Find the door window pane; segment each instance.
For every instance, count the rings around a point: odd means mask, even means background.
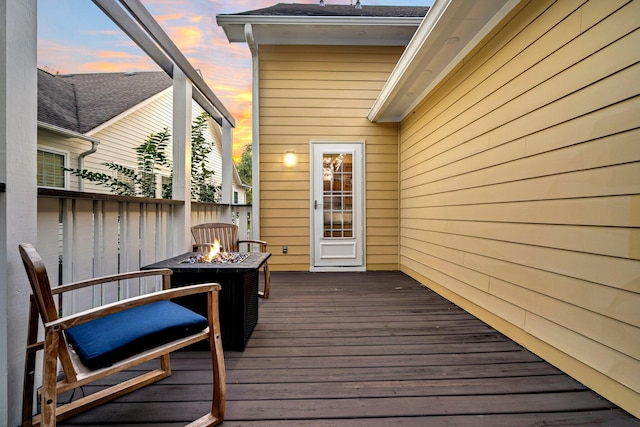
[[[340,153],[333,154],[325,153],[323,157],[323,211],[324,233],[324,238],[353,238],[353,177],[352,154]]]

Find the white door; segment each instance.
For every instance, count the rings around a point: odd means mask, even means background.
[[[312,186],[311,202],[312,258],[312,270],[337,269],[364,270],[364,166],[363,143],[334,143],[312,142]]]

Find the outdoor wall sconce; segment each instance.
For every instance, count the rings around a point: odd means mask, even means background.
[[[290,167],[295,165],[297,160],[295,151],[286,151],[284,158],[284,163],[285,165]]]

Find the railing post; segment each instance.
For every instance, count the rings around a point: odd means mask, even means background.
[[[238,216],[237,223],[239,230],[240,239],[252,239],[252,237],[249,228],[249,223],[247,214],[251,206],[243,205],[235,206],[235,208],[238,212]]]
[[[176,200],[184,200],[184,205],[175,206],[171,225],[172,233],[172,238],[169,244],[169,253],[177,255],[187,250],[190,243],[191,208],[191,135],[192,101],[192,84],[178,67],[174,67],[173,84],[173,169],[172,197]]]
[[[233,129],[230,124],[226,119],[223,119],[222,128],[222,175],[221,179],[222,185],[222,195],[221,204],[230,204],[232,199],[232,184],[233,180],[232,176],[233,166],[232,150],[233,150],[232,144],[233,138]]]

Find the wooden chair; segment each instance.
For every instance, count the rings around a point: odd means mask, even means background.
[[[267,242],[262,240],[239,240],[238,235],[238,228],[235,224],[223,223],[205,223],[190,227],[195,241],[193,245],[193,251],[207,252],[212,246],[214,241],[218,241],[222,250],[229,252],[239,252],[240,244],[258,244],[261,252],[267,252]],[[259,296],[266,299],[269,298],[270,290],[270,272],[268,262],[265,262],[263,267],[265,283],[264,292],[258,292]]]
[[[211,412],[188,425],[195,426],[213,426],[223,422],[225,407],[225,371],[218,314],[218,284],[203,284],[170,289],[170,269],[133,272],[102,277],[51,288],[44,263],[32,244],[24,243],[18,246],[33,292],[30,299],[28,334],[23,395],[22,426],[55,426],[57,421],[70,417],[171,375],[170,353],[191,344],[209,339],[213,369],[213,396]],[[53,296],[94,285],[152,276],[161,277],[164,290],[105,305],[60,318]],[[58,406],[57,398],[59,394],[159,357],[159,368],[62,405]],[[208,319],[172,302],[168,299],[199,293],[208,298]],[[34,385],[36,353],[44,349],[41,397],[41,413],[33,416]],[[44,342],[37,342],[39,318],[44,325]],[[59,362],[65,375],[61,380],[58,376]],[[129,325],[112,333],[119,323]],[[101,346],[112,349],[98,355]],[[128,332],[126,339],[121,336],[123,330]]]

